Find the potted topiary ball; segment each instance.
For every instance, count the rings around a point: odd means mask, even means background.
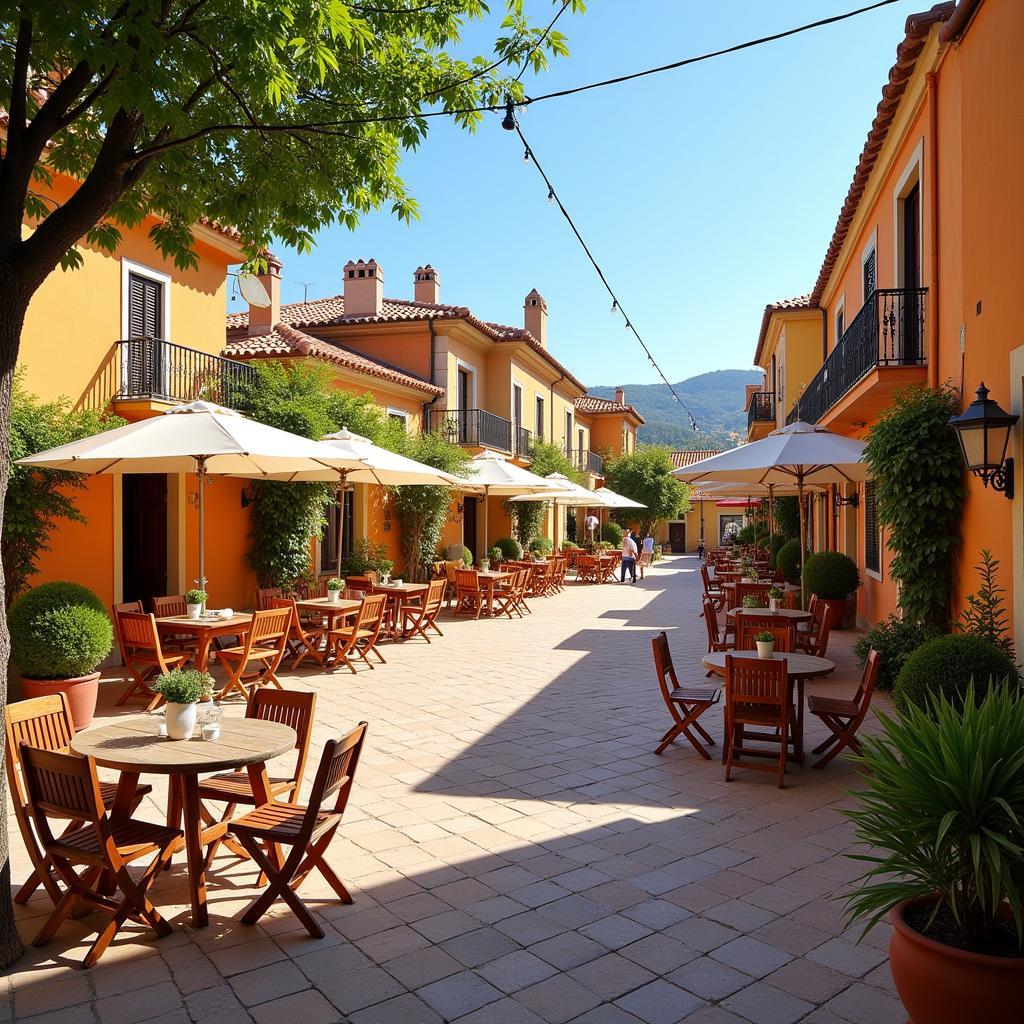
[[[151,686],[153,692],[162,695],[166,702],[166,724],[168,737],[173,740],[188,740],[192,737],[197,719],[197,703],[208,696],[212,697],[212,681],[208,673],[192,669],[176,669],[158,677]]]
[[[804,587],[832,609],[832,621],[838,628],[842,623],[846,613],[848,598],[854,593],[861,583],[857,566],[850,557],[840,552],[832,551],[821,551],[807,557],[803,567],[802,576]]]
[[[791,583],[799,583],[800,579],[801,565],[800,542],[796,538],[785,542],[779,550],[776,557],[777,568],[782,572],[786,580]]]
[[[23,694],[27,699],[63,691],[67,695],[75,727],[80,730],[91,724],[96,708],[99,675],[98,666],[110,652],[113,644],[113,628],[103,604],[93,591],[76,583],[54,581],[40,586],[26,593],[13,604],[7,617],[11,638],[11,661],[19,670]]]

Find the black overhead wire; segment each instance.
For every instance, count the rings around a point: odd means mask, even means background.
[[[548,189],[548,201],[556,204],[594,269],[612,301],[611,313],[622,312],[626,328],[632,333],[643,350],[648,360],[677,403],[686,411],[692,431],[699,432],[699,426],[691,411],[682,400],[660,366],[624,308],[601,267],[539,161],[535,152],[526,139],[519,125],[515,124],[514,129],[523,145],[526,160],[533,163]]]

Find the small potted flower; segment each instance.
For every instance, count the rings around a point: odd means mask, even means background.
[[[769,591],[769,607],[772,612],[777,612],[780,608],[780,603],[784,597],[784,590],[774,585]]]
[[[769,630],[764,630],[754,634],[754,639],[759,659],[770,659],[774,653],[775,643],[775,635]]]
[[[335,577],[327,580],[326,587],[327,596],[329,604],[338,604],[345,586],[344,580]]]
[[[207,600],[207,593],[200,589],[191,589],[186,592],[185,597],[188,619],[197,620],[201,618],[203,613],[205,604]]]
[[[159,676],[152,685],[153,692],[162,695],[166,702],[166,724],[168,737],[173,740],[189,740],[192,736],[197,722],[197,704],[212,688],[212,681],[207,673],[192,669],[175,669],[170,672]]]
[[[503,553],[500,547],[494,546],[489,550],[488,554],[490,563],[499,568],[503,558]]]
[[[749,594],[743,597],[742,606],[747,609],[757,609],[761,607],[757,595]]]

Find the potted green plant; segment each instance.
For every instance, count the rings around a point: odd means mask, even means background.
[[[336,577],[332,577],[327,580],[326,585],[326,591],[329,604],[338,604],[345,586],[345,581]]]
[[[848,599],[860,585],[861,581],[856,564],[850,557],[840,552],[832,551],[821,551],[807,557],[803,565],[802,574],[804,586],[809,593],[814,594],[832,610],[832,623],[838,626],[842,623],[846,613]]]
[[[756,609],[761,607],[758,597],[753,594],[747,594],[742,601],[742,607],[749,609]]]
[[[784,589],[773,585],[768,592],[769,600],[769,608],[773,613],[779,610],[781,601],[785,595]]]
[[[100,664],[110,652],[113,644],[113,629],[105,608],[97,595],[84,586],[68,582],[54,581],[30,590],[14,602],[8,614],[8,623],[11,640],[11,661],[19,670],[23,695],[28,698],[63,692],[67,695],[72,717],[77,729],[85,728],[91,723],[96,707]]]
[[[754,634],[754,639],[756,646],[758,657],[762,659],[770,659],[774,653],[775,645],[775,635],[769,630],[764,630]]]
[[[186,591],[185,598],[188,618],[195,620],[201,619],[207,598],[207,593],[200,589],[191,589]]]
[[[869,929],[887,915],[893,927],[889,950],[890,966],[897,991],[913,1024],[1020,1024],[1024,989],[1024,754],[1024,704],[1013,687],[992,686],[979,703],[971,684],[955,703],[940,692],[926,709],[912,705],[898,719],[879,714],[884,734],[861,740],[864,790],[857,795],[858,805],[845,812],[855,823],[856,837],[868,849],[857,858],[871,865],[846,899],[848,915],[865,920]]]
[[[197,704],[208,692],[212,695],[212,681],[208,674],[194,669],[175,669],[170,672],[159,676],[151,686],[153,692],[162,695],[166,702],[166,723],[168,737],[173,740],[190,740],[195,728],[197,717]]]
[[[503,559],[502,549],[496,546],[494,546],[488,551],[489,561],[499,567]]]

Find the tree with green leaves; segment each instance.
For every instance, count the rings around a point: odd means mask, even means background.
[[[74,410],[66,397],[46,403],[26,390],[17,376],[13,383],[11,406],[10,474],[0,550],[4,572],[4,606],[8,607],[38,571],[38,556],[50,549],[50,538],[61,521],[85,523],[86,519],[75,502],[74,494],[87,488],[87,478],[81,474],[31,468],[12,464],[18,459],[125,424],[122,418],[89,410]]]
[[[586,475],[575,468],[563,447],[553,442],[538,441],[532,446],[530,472],[542,477],[554,473],[561,473],[577,484],[585,485]],[[505,501],[504,508],[513,516],[515,536],[525,550],[543,529],[550,503],[538,501],[518,502]]]
[[[202,218],[237,228],[251,260],[258,261],[274,237],[301,251],[311,249],[318,231],[337,222],[353,228],[363,214],[387,205],[398,218],[415,218],[418,207],[397,173],[401,153],[423,142],[432,116],[449,116],[469,130],[483,122],[482,107],[497,108],[524,95],[519,67],[543,70],[549,57],[566,53],[565,36],[552,27],[531,24],[521,0],[505,0],[506,15],[492,54],[465,60],[454,54],[467,24],[488,14],[484,0],[391,0],[378,4],[325,0],[168,0],[162,3],[65,0],[7,4],[0,12],[0,104],[7,114],[5,143],[0,158],[0,516],[8,483],[12,384],[27,308],[43,281],[59,267],[72,270],[82,262],[77,245],[115,252],[125,230],[156,217],[150,236],[164,256],[183,269],[197,265],[191,227]],[[0,967],[21,954],[10,899],[0,898]],[[0,824],[0,890],[10,889],[5,824]],[[58,202],[50,186],[58,174],[75,182],[70,194]],[[0,666],[7,666],[9,644],[6,620],[0,615]],[[0,707],[6,699],[6,671],[0,671]],[[573,11],[583,10],[583,0],[570,0]]]
[[[605,484],[612,490],[642,504],[644,508],[613,513],[613,518],[621,523],[638,522],[641,535],[646,536],[652,532],[658,522],[678,518],[690,510],[689,486],[674,476],[670,448],[640,445],[633,452],[605,459]]]

